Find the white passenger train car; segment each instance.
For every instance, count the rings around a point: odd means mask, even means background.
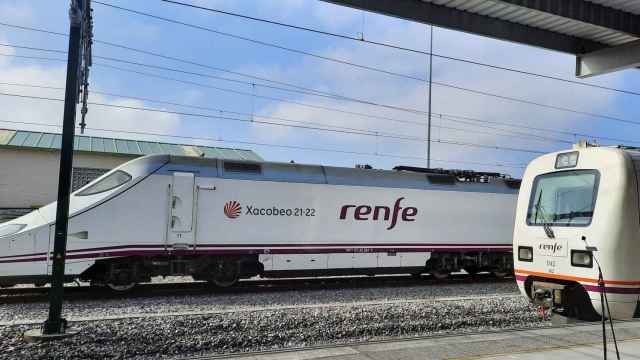
[[[596,147],[583,143],[575,146],[573,150],[553,153],[539,157],[529,164],[524,174],[518,200],[514,232],[514,257],[516,278],[521,292],[537,303],[568,317],[592,320],[599,318],[602,311],[600,294],[605,290],[613,318],[626,319],[640,316],[640,204],[639,199],[640,149],[620,147]],[[599,281],[598,261],[602,268],[604,287]]]
[[[488,271],[501,275],[512,271],[511,239],[518,181],[500,178],[474,177],[461,181],[465,175],[434,174],[415,169],[389,171],[278,163],[258,163],[154,155],[133,160],[113,170],[71,195],[66,274],[69,280],[80,279],[122,290],[159,275],[188,275],[223,286],[230,286],[239,279],[258,275],[273,277],[429,272],[439,277],[464,269],[469,272]],[[20,283],[45,284],[50,273],[56,203],[0,226],[0,285],[9,286]]]

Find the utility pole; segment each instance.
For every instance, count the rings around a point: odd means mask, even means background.
[[[51,288],[49,292],[49,299],[50,303],[48,319],[44,322],[42,329],[25,332],[25,340],[33,341],[64,337],[67,333],[67,322],[62,317],[62,312],[67,234],[73,158],[76,112],[76,106],[78,102],[80,86],[87,83],[88,67],[91,62],[91,50],[92,22],[90,0],[71,0],[69,13],[70,25],[66,85],[64,107],[59,179],[54,244],[52,259]]]
[[[432,120],[432,72],[433,68],[432,64],[433,60],[433,24],[430,27],[430,40],[429,63],[429,68],[428,91],[428,121],[427,128],[428,126],[427,135],[427,168],[431,168],[431,136],[432,128],[431,124]]]

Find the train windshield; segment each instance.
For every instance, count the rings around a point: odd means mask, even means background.
[[[527,219],[527,225],[583,226],[588,226],[591,222],[595,205],[599,180],[599,172],[592,170],[574,170],[540,175],[535,178],[529,205]]]
[[[132,179],[131,175],[121,170],[119,170],[114,172],[97,182],[91,185],[85,189],[76,194],[78,196],[83,196],[92,195],[100,193],[114,189],[126,183]]]

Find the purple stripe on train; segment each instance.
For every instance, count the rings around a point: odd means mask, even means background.
[[[510,252],[512,247],[495,247],[495,245],[477,245],[473,246],[465,245],[415,244],[392,245],[388,244],[349,244],[345,245],[337,244],[317,244],[289,245],[283,244],[251,245],[256,248],[251,248],[247,245],[197,245],[198,249],[174,250],[163,245],[126,245],[106,247],[68,250],[66,259],[88,259],[119,256],[158,256],[170,254],[175,255],[213,254],[222,255],[263,254],[294,254],[317,253],[368,253],[391,252],[429,252],[444,251],[455,252],[478,251],[491,251]],[[0,260],[0,264],[4,263],[44,261],[46,257],[33,257],[45,254],[40,253],[36,254],[18,255],[9,260]],[[133,249],[153,249],[151,250],[131,250]],[[84,251],[88,254],[78,254]],[[25,257],[20,259],[17,257]]]

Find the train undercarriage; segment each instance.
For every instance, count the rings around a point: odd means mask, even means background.
[[[107,287],[115,291],[127,291],[132,289],[139,283],[150,282],[152,277],[163,276],[190,276],[197,281],[206,281],[217,287],[225,288],[235,285],[239,280],[258,276],[269,278],[363,275],[373,276],[384,274],[408,274],[416,276],[429,273],[435,278],[441,280],[446,279],[449,275],[463,270],[472,275],[482,272],[489,272],[500,278],[513,274],[513,261],[511,252],[433,252],[424,266],[398,267],[375,267],[349,268],[273,271],[266,271],[258,254],[248,255],[195,255],[133,256],[98,260],[90,267],[76,278],[67,275],[66,281],[71,282],[77,280],[90,283],[96,286]],[[48,276],[39,276],[32,279],[8,279],[0,280],[0,287],[9,287],[19,283],[32,283],[37,286],[43,286],[49,281]]]
[[[312,276],[375,275],[382,274],[410,274],[416,276],[427,273],[438,279],[445,279],[452,273],[459,272],[463,270],[472,275],[482,272],[489,272],[498,277],[505,277],[513,273],[512,253],[476,252],[463,253],[457,252],[449,253],[432,253],[424,267],[388,268],[353,268],[275,271],[266,271],[258,255],[216,256],[206,255],[178,256],[130,257],[99,260],[80,276],[80,280],[100,286],[107,286],[113,290],[120,291],[130,290],[138,283],[149,282],[153,276],[192,276],[195,281],[206,281],[218,287],[229,287],[235,285],[239,280],[259,276],[269,278]]]

